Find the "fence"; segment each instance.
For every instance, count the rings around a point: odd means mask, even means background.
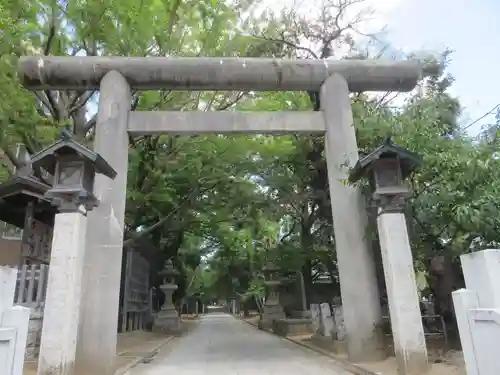
[[[149,263],[137,253],[133,251],[129,251],[125,259],[124,292],[121,308],[121,331],[125,332],[135,330],[142,329],[144,325],[151,316],[151,292],[149,288]],[[44,264],[20,265],[18,272],[14,301],[15,305],[18,305],[30,308],[32,318],[42,319],[45,300],[49,269],[49,265]]]
[[[147,323],[151,322],[152,316],[152,298],[149,286],[149,263],[140,254],[130,249],[126,254],[124,272],[125,272],[122,303],[120,311],[121,315],[121,323],[120,331],[125,332],[143,329]]]
[[[46,289],[48,277],[49,266],[44,264],[34,264],[32,265],[24,265],[19,268],[14,300],[15,304],[30,308],[34,312],[38,312],[43,313],[43,309],[45,301]]]

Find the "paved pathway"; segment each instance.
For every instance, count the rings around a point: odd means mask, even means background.
[[[244,322],[224,314],[210,314],[202,317],[201,321],[197,328],[184,337],[179,339],[169,348],[158,354],[157,358],[148,364],[141,364],[130,373],[136,375],[276,375],[280,374],[293,375],[353,375],[338,367],[332,359],[308,350],[288,341],[257,329]]]

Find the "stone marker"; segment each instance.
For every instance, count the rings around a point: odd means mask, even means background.
[[[321,315],[320,308],[319,304],[310,304],[311,318],[312,316],[312,323],[314,331],[314,334],[321,334]]]
[[[321,305],[320,303],[321,321],[321,325],[322,335],[326,337],[332,337],[335,332],[335,328],[333,318],[331,314],[330,305],[327,303],[322,303]]]
[[[341,305],[337,306],[333,306],[333,316],[335,327],[336,335],[336,339],[340,341],[342,341],[346,339],[346,328],[344,323],[343,310]]]

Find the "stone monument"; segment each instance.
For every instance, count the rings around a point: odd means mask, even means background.
[[[164,268],[160,273],[163,278],[163,284],[159,287],[165,294],[165,301],[161,309],[157,314],[155,318],[154,325],[155,329],[167,332],[176,332],[180,330],[180,318],[178,313],[173,304],[172,295],[178,287],[178,285],[174,283],[174,277],[179,274],[174,267],[170,258],[166,263]]]
[[[330,307],[331,306],[327,303],[321,303],[320,305],[321,323],[321,335],[325,337],[331,338],[334,336],[335,332],[335,326],[333,318]]]
[[[279,289],[281,282],[278,272],[279,272],[279,268],[272,262],[268,262],[263,269],[265,277],[265,284],[269,289],[269,293],[263,306],[263,313],[259,322],[259,329],[268,329],[272,328],[273,322],[275,320],[285,318],[284,310],[279,301]]]

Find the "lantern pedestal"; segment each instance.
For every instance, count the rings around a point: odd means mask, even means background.
[[[278,290],[281,283],[280,281],[266,281],[265,284],[270,288],[270,292],[263,306],[263,313],[261,316],[258,326],[261,329],[272,329],[274,320],[283,319],[285,318],[283,307],[279,304],[279,292]]]
[[[50,264],[40,349],[37,375],[55,374],[66,375],[73,374],[76,352],[76,348],[80,311],[81,290],[83,273],[85,244],[87,221],[86,215],[81,212],[55,214],[55,221],[50,260]]]
[[[429,365],[418,295],[412,256],[407,230],[406,222],[404,214],[392,211],[384,211],[380,208],[380,214],[377,219],[381,251],[389,306],[390,318],[393,336],[395,353],[397,361],[398,373],[402,375],[417,375],[427,373]]]
[[[172,296],[176,289],[177,290],[178,286],[174,284],[165,284],[160,286],[160,288],[165,294],[165,302],[160,310],[157,314],[154,321],[154,326],[156,330],[167,332],[175,332],[179,331],[181,327],[179,314],[172,302]]]

